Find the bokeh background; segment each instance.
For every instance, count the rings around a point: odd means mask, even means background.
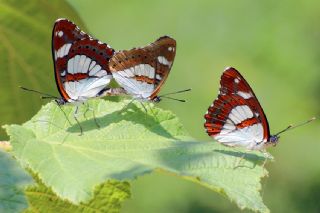
[[[199,140],[213,142],[206,134],[203,127],[203,116],[208,107],[216,97],[218,92],[220,76],[225,67],[232,66],[238,69],[252,86],[268,117],[271,132],[275,133],[292,123],[300,122],[320,114],[320,12],[320,2],[313,0],[281,0],[258,1],[252,0],[230,1],[208,0],[188,1],[178,0],[146,1],[66,0],[45,1],[35,0],[0,0],[0,124],[24,122],[33,116],[45,102],[40,100],[37,95],[25,93],[17,87],[21,85],[58,95],[54,80],[50,46],[52,26],[56,18],[65,17],[75,21],[81,28],[118,50],[146,45],[163,35],[169,35],[177,40],[177,53],[174,65],[168,79],[161,92],[165,93],[192,87],[192,92],[178,96],[187,99],[187,104],[167,100],[160,103],[159,107],[174,111],[193,137]],[[320,121],[283,134],[279,145],[269,150],[275,156],[275,162],[268,164],[269,178],[264,179],[262,193],[265,202],[272,212],[320,212]],[[147,212],[159,213],[194,212],[236,212],[240,211],[234,204],[214,192],[187,181],[160,173],[156,173],[139,178],[132,183],[132,199],[125,202],[122,211],[126,213]],[[7,139],[5,132],[1,130],[0,139]]]

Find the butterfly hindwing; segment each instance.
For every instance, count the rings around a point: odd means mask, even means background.
[[[70,102],[85,101],[86,99],[98,96],[103,89],[107,86],[112,78],[112,75],[109,70],[109,60],[115,51],[107,45],[93,38],[79,29],[75,24],[68,20],[64,19],[58,19],[54,26],[52,38],[52,50],[54,62],[56,82],[61,95],[66,101]]]
[[[208,111],[205,115],[206,120],[205,125],[208,134],[213,137],[218,141],[229,146],[241,146],[250,149],[258,149],[268,140],[270,136],[268,123],[265,115],[254,93],[249,85],[237,70],[233,68],[227,68],[222,75],[220,83],[221,85],[218,97],[208,109]]]
[[[131,95],[136,98],[141,99],[153,100],[159,92],[162,85],[165,81],[170,71],[174,60],[176,49],[176,44],[175,40],[167,36],[163,36],[153,43],[141,48],[136,48],[129,50],[119,51],[111,58],[109,66],[114,78],[119,84],[122,87]]]

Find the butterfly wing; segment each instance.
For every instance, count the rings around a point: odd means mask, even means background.
[[[71,102],[84,101],[90,98],[97,97],[104,88],[108,85],[112,78],[112,75],[108,67],[109,60],[115,51],[107,45],[93,38],[79,29],[75,24],[68,20],[64,19],[60,19],[56,21],[53,29],[52,40],[52,51],[54,63],[55,77],[58,89],[62,97],[66,101]]]
[[[244,147],[248,149],[254,149],[258,150],[263,148],[265,142],[269,141],[270,134],[268,122],[261,106],[250,86],[237,70],[233,68],[227,68],[222,75],[220,83],[221,85],[218,97],[208,109],[207,113],[205,115],[205,126],[207,133],[221,143],[228,146],[237,146]]]
[[[127,92],[129,94],[136,98],[144,100],[154,100],[159,92],[161,87],[167,78],[173,63],[175,57],[176,47],[176,41],[168,36],[163,36],[153,43],[141,48],[136,48],[129,50],[120,51],[114,54],[110,61],[109,66],[113,76],[120,86],[124,88]]]

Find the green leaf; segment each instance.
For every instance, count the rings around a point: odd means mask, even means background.
[[[267,208],[263,203],[259,193],[261,186],[260,181],[268,172],[260,165],[264,159],[262,155],[253,152],[245,154],[236,150],[222,146],[214,142],[195,142],[187,133],[175,115],[170,112],[159,109],[150,104],[146,105],[147,114],[139,102],[134,102],[128,105],[127,101],[117,103],[103,100],[93,100],[88,103],[94,111],[101,129],[97,128],[92,117],[92,113],[87,113],[87,121],[82,114],[87,109],[84,105],[80,107],[79,118],[85,133],[79,137],[79,128],[73,118],[74,106],[63,106],[64,111],[74,125],[69,125],[63,113],[56,104],[50,103],[44,106],[39,113],[23,126],[15,125],[6,126],[7,131],[10,136],[14,154],[22,164],[29,167],[38,174],[42,181],[60,196],[76,203],[85,202],[93,197],[93,187],[110,179],[122,180],[131,180],[141,175],[157,170],[171,173],[203,185],[228,197],[241,208],[247,208],[263,212],[268,212]]]
[[[0,150],[0,212],[19,212],[24,209],[28,207],[27,201],[23,193],[24,187],[28,185],[33,183],[32,179],[27,173],[22,170],[14,159],[9,154],[4,152]]]
[[[36,0],[0,0],[0,7],[0,79],[6,79],[1,81],[0,88],[0,119],[0,125],[13,122],[18,123],[25,121],[38,111],[41,101],[38,96],[23,91],[17,86],[23,86],[53,94],[57,94],[54,77],[54,71],[51,53],[51,40],[52,28],[55,20],[62,17],[69,18],[78,24],[83,28],[83,25],[75,11],[63,0],[48,1]],[[5,137],[5,133],[1,128],[0,133],[0,139]],[[28,101],[25,101],[27,97]]]
[[[121,203],[126,199],[130,197],[130,192],[129,190],[130,186],[128,182],[121,182],[112,180],[97,186],[94,191],[94,197],[89,201],[84,203],[82,202],[78,205],[73,204],[66,200],[59,198],[50,188],[46,187],[36,175],[33,175],[35,180],[37,181],[37,186],[28,187],[25,191],[29,202],[29,208],[23,213],[48,213],[65,212],[75,213],[104,212],[113,213],[120,212]]]

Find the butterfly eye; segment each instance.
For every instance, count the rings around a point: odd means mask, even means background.
[[[159,103],[161,100],[161,98],[157,96],[152,100],[154,103]]]

